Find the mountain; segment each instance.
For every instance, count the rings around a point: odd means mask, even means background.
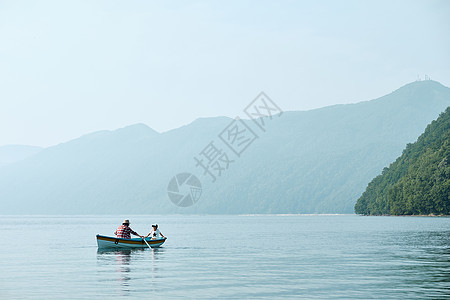
[[[34,146],[20,145],[8,145],[4,146],[0,146],[0,167],[4,165],[5,165],[19,161],[36,154],[42,150],[44,148]]]
[[[242,122],[258,136],[238,157],[219,137],[234,119],[224,117],[201,118],[185,126],[160,134],[143,124],[135,125],[113,131],[96,132],[44,150],[29,158],[0,168],[0,202],[3,214],[77,214],[188,213],[192,214],[317,213],[352,213],[356,201],[371,180],[400,155],[406,144],[415,141],[429,122],[450,105],[450,89],[434,81],[422,81],[408,84],[382,98],[353,104],[337,105],[309,111],[287,112],[265,119],[265,132],[250,120]],[[201,199],[194,205],[186,208],[176,206],[168,199],[167,188],[174,175],[184,172],[193,173],[202,183]],[[228,156],[229,164],[214,181],[193,159],[212,155],[212,145]]]
[[[401,156],[378,176],[371,181],[363,194],[358,200],[355,206],[355,213],[369,215],[381,215],[385,214],[396,215],[450,215],[450,106],[439,118],[431,123],[415,143],[407,145]]]

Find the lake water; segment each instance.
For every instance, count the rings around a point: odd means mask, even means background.
[[[41,299],[82,298],[88,299],[113,297],[176,298],[235,298],[338,298],[377,299],[450,298],[450,218],[406,217],[363,217],[352,215],[317,215],[259,216],[2,216],[0,258],[0,299],[37,298]],[[133,229],[141,234],[147,234],[152,223],[160,223],[160,231],[169,238],[161,248],[129,251],[97,251],[95,234],[111,235],[124,218],[129,218]]]

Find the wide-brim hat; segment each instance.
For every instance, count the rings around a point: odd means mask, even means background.
[[[122,224],[130,224],[129,220],[127,219],[125,219]]]

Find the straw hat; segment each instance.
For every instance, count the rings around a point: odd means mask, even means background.
[[[125,219],[122,224],[128,224],[129,226],[130,223],[128,219]]]

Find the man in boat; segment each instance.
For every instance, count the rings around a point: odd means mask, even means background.
[[[131,239],[131,234],[138,236],[142,238],[144,237],[140,235],[131,229],[129,226],[130,223],[128,219],[125,220],[124,220],[121,226],[119,226],[115,232],[115,236],[116,234],[118,238],[129,239]]]
[[[152,231],[146,236],[144,237],[146,238],[150,236],[151,236],[151,239],[158,239],[161,235],[164,238],[166,238],[160,231],[157,224],[153,224],[155,225],[152,225]]]

